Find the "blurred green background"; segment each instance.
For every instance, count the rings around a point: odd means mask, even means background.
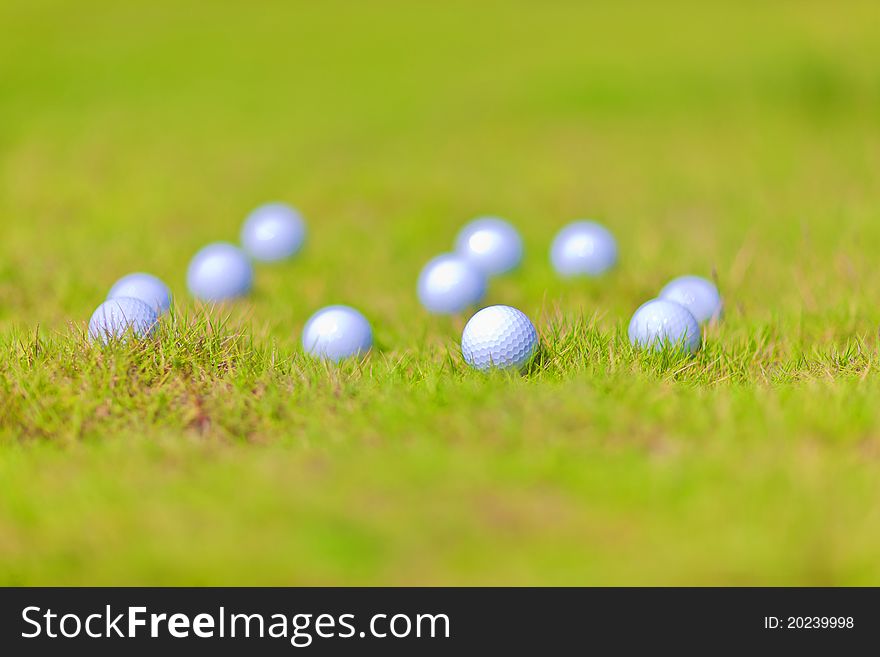
[[[880,506],[877,358],[880,282],[872,266],[880,237],[880,5],[875,2],[211,2],[66,2],[6,0],[0,6],[0,582],[8,584],[707,584],[877,584]],[[150,352],[96,353],[81,344],[82,327],[116,278],[133,270],[151,271],[170,283],[182,312],[200,314],[183,285],[188,258],[205,242],[236,239],[243,217],[256,205],[278,198],[302,210],[311,229],[306,251],[295,263],[259,268],[253,298],[214,313],[228,318],[215,341],[171,335]],[[534,317],[545,338],[567,335],[550,367],[521,379],[483,378],[463,371],[456,350],[463,319],[433,319],[419,308],[413,288],[422,264],[450,246],[462,223],[485,212],[507,217],[523,232],[528,254],[522,270],[493,284],[489,301],[517,305]],[[665,364],[628,353],[621,332],[634,308],[682,272],[716,276],[728,305],[725,323],[708,334],[706,351],[690,364]],[[297,353],[298,332],[312,311],[330,302],[355,304],[373,320],[379,348],[364,365],[320,369]],[[620,239],[619,271],[599,281],[565,282],[554,277],[546,257],[553,233],[570,220],[587,217],[604,221]]]

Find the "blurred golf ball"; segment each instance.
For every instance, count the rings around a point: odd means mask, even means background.
[[[372,330],[369,322],[362,314],[353,308],[343,305],[336,305],[322,308],[312,316],[305,325],[302,336],[302,344],[305,352],[315,357],[333,361],[338,361],[351,357],[358,357],[370,350],[373,341]]]
[[[283,203],[269,203],[256,208],[247,218],[242,228],[241,235],[242,246],[248,255],[256,261],[275,262],[292,257],[302,248],[306,234],[305,223],[298,211]]]
[[[675,302],[687,308],[699,323],[718,320],[722,313],[722,301],[717,288],[711,281],[701,277],[688,275],[675,278],[665,286],[658,297]]]
[[[423,306],[432,313],[445,314],[455,314],[479,303],[485,297],[487,282],[485,274],[467,259],[455,254],[443,254],[429,261],[420,274],[417,288],[418,296]]]
[[[171,302],[171,294],[167,285],[155,276],[145,273],[134,273],[123,277],[115,283],[108,294],[107,299],[112,299],[122,297],[140,299],[160,314],[168,312]]]
[[[553,242],[551,249],[551,262],[557,272],[564,277],[585,276],[599,276],[613,267],[617,263],[618,253],[616,241],[612,234],[602,225],[591,221],[578,221],[568,225],[559,232]]]
[[[457,236],[455,249],[458,254],[468,259],[488,276],[505,273],[518,267],[523,257],[523,246],[521,237],[513,226],[500,218],[492,217],[484,217],[467,224]]]
[[[468,322],[463,331],[461,346],[464,359],[470,366],[481,371],[496,369],[521,371],[534,357],[538,350],[539,344],[538,334],[533,324],[525,314],[511,306],[497,305],[485,308],[476,313]]]
[[[104,302],[94,312],[89,323],[89,334],[92,339],[107,344],[111,339],[124,337],[128,332],[138,338],[151,337],[155,332],[159,317],[158,312],[143,301],[139,299],[124,297],[117,297]]]
[[[660,352],[665,348],[682,348],[689,353],[696,353],[701,345],[701,336],[699,324],[690,312],[684,307],[674,302],[663,299],[653,299],[640,306],[633,315],[628,330],[628,337],[634,346],[643,348],[648,347]]]
[[[215,243],[205,247],[195,255],[189,266],[187,277],[188,288],[194,297],[207,302],[219,302],[243,296],[249,293],[252,286],[253,274],[251,263],[242,250],[228,243]]]

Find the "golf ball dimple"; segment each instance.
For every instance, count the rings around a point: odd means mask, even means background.
[[[585,276],[598,276],[609,270],[617,263],[618,255],[617,243],[613,235],[603,225],[590,221],[578,221],[568,225],[559,232],[553,242],[551,249],[551,262],[557,272],[564,277]]]
[[[712,282],[703,277],[689,275],[676,278],[669,282],[661,291],[659,297],[675,302],[687,308],[699,323],[718,320],[722,313],[723,303],[717,288]]]
[[[512,225],[502,219],[494,217],[484,217],[467,224],[457,236],[455,249],[458,254],[468,259],[489,276],[505,273],[518,267],[523,257],[523,244],[520,235]]]
[[[512,370],[523,370],[537,353],[539,345],[538,334],[533,324],[525,314],[511,306],[497,305],[485,308],[476,313],[468,322],[463,331],[461,343],[463,357],[468,364],[477,370],[486,371],[491,369]]]
[[[89,323],[89,334],[92,339],[106,344],[111,340],[123,337],[129,333],[138,338],[151,337],[155,333],[159,318],[158,312],[143,301],[139,299],[124,297],[117,297],[104,302],[94,312]]]
[[[306,235],[305,222],[298,211],[283,203],[268,203],[257,208],[248,216],[242,228],[241,235],[242,246],[248,255],[255,260],[266,262],[277,262],[294,256],[302,248]]]
[[[150,274],[144,273],[133,273],[122,278],[114,284],[107,296],[107,300],[122,297],[139,299],[162,315],[169,310],[171,302],[171,294],[167,285],[158,278]]]
[[[696,353],[701,347],[701,336],[699,324],[690,312],[684,307],[674,302],[663,299],[653,299],[640,306],[633,315],[628,330],[628,336],[634,347],[649,348],[660,351],[666,348],[682,348],[690,354]]]
[[[244,296],[250,292],[253,280],[253,271],[250,261],[242,250],[229,243],[215,243],[205,247],[195,255],[189,266],[187,277],[188,288],[194,297],[206,302],[219,302]]]
[[[346,305],[335,305],[321,309],[310,318],[303,329],[302,345],[305,352],[315,357],[327,360],[338,361],[348,358],[361,356],[372,348],[373,336],[369,321],[358,311]]]
[[[432,313],[445,314],[455,314],[479,303],[486,294],[487,282],[485,274],[467,259],[455,254],[443,254],[429,261],[420,274],[417,287],[418,297],[424,307]]]

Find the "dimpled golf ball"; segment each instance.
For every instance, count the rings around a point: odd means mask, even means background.
[[[468,364],[477,370],[484,371],[495,369],[520,371],[526,367],[538,351],[539,341],[537,332],[533,324],[525,314],[509,306],[497,305],[482,309],[469,320],[464,329],[461,344],[463,357]]]
[[[660,298],[676,302],[688,309],[698,322],[716,321],[720,318],[722,311],[722,301],[717,288],[712,282],[704,278],[696,276],[681,276],[668,283],[659,294]]]
[[[305,325],[302,336],[302,344],[305,352],[315,357],[332,361],[338,361],[348,358],[361,356],[371,349],[373,340],[372,331],[369,321],[358,311],[346,305],[335,305],[321,309],[312,316]]]
[[[696,353],[701,345],[701,336],[699,324],[690,312],[684,307],[674,302],[663,299],[653,299],[640,306],[634,314],[629,325],[628,334],[630,341],[634,346],[642,348],[648,347],[658,351],[668,348],[681,348],[691,354]]]
[[[107,299],[123,297],[139,299],[143,301],[161,315],[169,310],[171,302],[171,294],[169,289],[161,280],[154,276],[146,273],[133,273],[122,278],[115,283],[108,294]]]
[[[302,247],[306,234],[306,227],[301,215],[298,211],[283,203],[269,203],[256,208],[247,218],[241,230],[241,243],[247,254],[255,260],[265,262],[276,262],[293,257]]]
[[[104,343],[129,335],[141,338],[151,337],[155,333],[159,317],[158,312],[140,299],[122,297],[118,297],[106,301],[99,306],[93,314],[89,323],[89,334],[92,339]]]
[[[417,287],[418,297],[424,307],[430,312],[440,314],[455,314],[479,303],[486,294],[487,280],[482,271],[466,259],[454,254],[443,254],[429,261],[420,274]]]
[[[252,286],[253,274],[251,263],[243,251],[229,243],[215,243],[205,247],[195,255],[189,266],[187,277],[188,288],[194,297],[206,302],[220,302],[244,296],[249,293]]]
[[[512,270],[519,266],[523,256],[523,246],[521,237],[513,226],[500,218],[492,217],[484,217],[467,224],[457,236],[455,248],[457,253],[471,261],[488,276],[498,275]]]
[[[613,267],[617,263],[618,251],[615,237],[603,226],[593,221],[578,221],[568,225],[559,232],[553,242],[551,249],[551,262],[556,271],[563,277],[588,276],[592,277],[601,275]]]

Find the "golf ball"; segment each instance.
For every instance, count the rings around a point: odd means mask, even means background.
[[[697,352],[701,345],[701,336],[699,324],[690,312],[684,307],[674,302],[663,299],[653,299],[640,306],[634,314],[629,325],[628,334],[631,343],[637,347],[648,347],[658,351],[670,347],[676,348],[680,347],[692,354]]]
[[[305,223],[298,211],[283,203],[268,203],[257,208],[248,216],[242,228],[241,235],[242,246],[249,256],[257,261],[274,262],[292,257],[302,248],[306,234]]]
[[[659,294],[660,298],[676,302],[688,309],[698,322],[714,321],[720,318],[722,311],[722,301],[717,288],[712,282],[704,278],[696,276],[681,276],[668,283]]]
[[[593,221],[578,221],[568,225],[559,232],[553,242],[551,249],[551,262],[557,272],[564,277],[583,276],[599,276],[613,267],[617,263],[618,251],[615,237],[603,226]]]
[[[521,237],[513,226],[500,218],[492,217],[485,217],[476,220],[465,226],[457,236],[455,249],[458,254],[468,259],[489,276],[505,273],[516,268],[521,262],[523,255],[523,246]]]
[[[443,254],[429,261],[420,274],[417,288],[418,296],[423,306],[432,313],[445,314],[455,314],[479,303],[486,294],[487,281],[484,273],[468,260],[454,254]]]
[[[143,273],[133,273],[122,278],[115,283],[108,294],[107,299],[112,299],[122,297],[140,299],[160,314],[168,312],[171,302],[171,294],[169,288],[159,279],[151,274]]]
[[[155,332],[159,317],[158,312],[140,299],[124,297],[118,297],[106,301],[99,306],[93,314],[89,323],[89,334],[92,339],[106,344],[112,339],[118,339],[129,333],[138,338],[151,337]]]
[[[358,357],[370,350],[373,341],[372,330],[369,322],[359,311],[344,305],[336,305],[322,308],[310,318],[304,328],[302,338],[303,349],[310,355],[327,360],[338,361],[351,357]]]
[[[463,357],[468,364],[477,370],[486,371],[491,369],[514,370],[523,370],[538,352],[539,341],[537,332],[533,324],[525,314],[511,306],[497,305],[482,309],[469,320],[464,329],[461,344]]]
[[[216,243],[207,246],[197,253],[189,265],[187,277],[188,287],[193,296],[205,302],[219,302],[243,296],[249,292],[252,286],[253,274],[251,263],[243,251],[229,243]]]

